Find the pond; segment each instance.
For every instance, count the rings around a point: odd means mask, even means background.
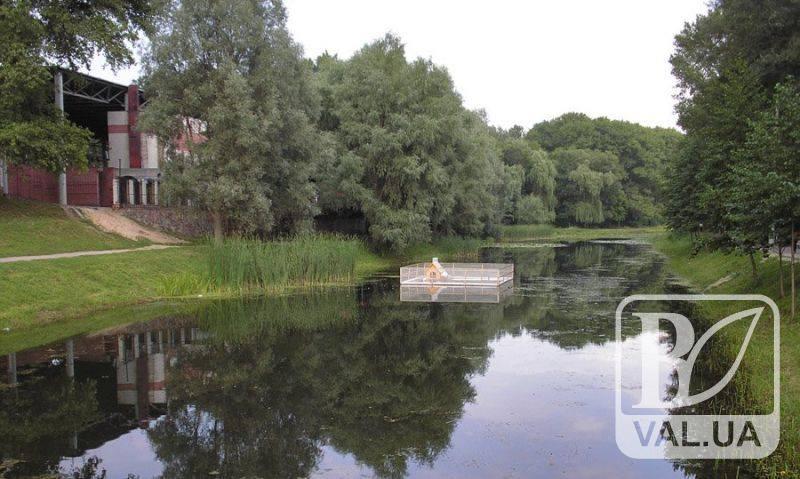
[[[667,460],[633,460],[618,451],[614,436],[615,310],[620,299],[633,293],[662,292],[672,286],[662,259],[645,244],[603,241],[560,245],[521,245],[483,250],[481,261],[515,263],[514,288],[478,302],[401,301],[397,277],[376,278],[354,288],[329,289],[260,300],[206,302],[183,314],[83,336],[1,358],[0,367],[9,372],[0,388],[0,454],[8,477],[37,476],[58,471],[76,477],[159,477],[459,477],[558,477],[581,478],[630,477],[667,478],[692,477],[699,471]],[[635,347],[635,330],[624,330],[623,352]]]

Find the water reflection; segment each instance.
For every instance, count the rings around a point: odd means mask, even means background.
[[[70,471],[97,457],[111,478],[133,473],[143,477],[337,477],[359,475],[386,477],[563,477],[641,476],[682,477],[669,461],[632,461],[616,450],[613,434],[613,365],[614,309],[622,296],[662,289],[666,278],[661,260],[641,245],[587,243],[563,248],[488,249],[483,261],[516,263],[513,295],[494,303],[399,302],[403,293],[391,280],[372,282],[358,288],[243,302],[213,302],[191,317],[167,319],[78,338],[69,342],[11,355],[0,364],[10,372],[8,384],[0,390],[0,429],[4,438],[0,450],[9,477]],[[626,340],[637,334],[633,328],[624,330]]]
[[[510,281],[498,287],[457,285],[453,286],[425,285],[400,285],[400,301],[407,302],[440,302],[479,303],[499,303],[513,294],[513,287]]]

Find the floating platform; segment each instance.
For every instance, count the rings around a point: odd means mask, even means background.
[[[498,263],[439,263],[437,258],[433,258],[432,262],[412,264],[400,268],[400,284],[408,286],[416,285],[435,286],[474,286],[497,287],[513,280],[514,274],[514,265]]]

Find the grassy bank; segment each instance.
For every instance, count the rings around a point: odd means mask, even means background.
[[[204,244],[160,250],[31,262],[0,264],[0,352],[35,346],[76,334],[84,333],[119,324],[152,319],[153,309],[148,306],[128,307],[167,300],[191,298],[217,298],[269,293],[280,293],[293,288],[351,284],[380,271],[393,271],[402,264],[438,256],[447,262],[475,258],[480,247],[488,243],[484,240],[444,238],[430,244],[413,246],[401,254],[379,255],[370,251],[362,241],[334,237],[314,236],[286,241],[266,242],[233,239],[220,247]]]
[[[87,222],[68,216],[60,206],[47,203],[7,199],[0,196],[0,257],[47,254],[88,250],[99,250],[125,248],[144,246],[146,242],[128,240],[119,236],[99,231]]]
[[[796,477],[800,468],[800,313],[795,320],[790,317],[789,281],[788,264],[784,263],[784,271],[786,286],[786,296],[781,299],[778,282],[778,259],[772,258],[760,263],[755,278],[751,274],[749,260],[746,256],[716,252],[701,252],[693,256],[691,243],[688,238],[663,234],[655,237],[651,240],[655,248],[666,255],[670,269],[698,290],[716,294],[724,293],[763,294],[775,300],[781,311],[781,440],[778,450],[771,456],[754,464],[760,477]],[[770,371],[772,366],[772,348],[769,327],[757,331],[751,342],[739,372],[734,377],[736,391],[742,396],[738,399],[754,411],[763,411],[771,407],[772,389],[772,376],[763,372]],[[735,306],[729,303],[709,302],[702,305],[699,313],[710,321],[715,321],[735,312]],[[734,332],[728,336],[730,343],[721,346],[728,349],[727,357],[735,357],[747,324],[730,325]]]
[[[650,227],[597,228],[561,227],[550,225],[507,225],[501,227],[501,241],[522,241],[545,240],[574,241],[597,239],[624,239],[650,236],[665,232],[664,228],[660,226]]]
[[[0,328],[15,330],[40,326],[66,318],[81,317],[94,310],[151,301],[161,296],[161,284],[164,277],[185,272],[202,273],[205,262],[205,255],[200,247],[182,247],[170,249],[62,259],[0,264]]]

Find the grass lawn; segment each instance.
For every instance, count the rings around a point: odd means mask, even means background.
[[[644,237],[662,233],[666,230],[662,226],[648,227],[597,228],[561,227],[550,225],[507,225],[501,227],[501,241],[559,240],[568,241],[573,241],[597,239],[624,239],[638,237]]]
[[[147,242],[129,240],[116,235],[102,232],[83,220],[69,217],[59,205],[23,200],[7,199],[0,196],[0,257],[47,254],[88,250],[100,250],[126,248],[144,246]]]
[[[756,277],[752,276],[748,256],[715,252],[701,252],[693,256],[691,243],[688,238],[662,234],[651,239],[655,249],[667,255],[669,267],[679,276],[693,285],[697,291],[707,290],[709,294],[733,293],[746,294],[762,294],[774,299],[781,311],[781,435],[779,448],[773,455],[756,463],[759,477],[789,477],[800,470],[800,314],[794,320],[790,316],[789,280],[788,263],[784,263],[785,298],[780,298],[778,282],[778,261],[776,257],[759,263]],[[747,349],[747,355],[734,379],[736,390],[743,394],[742,401],[748,403],[753,410],[765,411],[771,404],[773,383],[771,375],[762,372],[772,370],[772,348],[769,328],[758,329]],[[730,303],[706,302],[700,310],[704,318],[716,321],[736,311],[730,309]],[[736,324],[726,328],[732,328],[731,343],[721,346],[728,349],[727,357],[734,358],[747,324]],[[718,280],[728,276],[728,281],[712,287]]]
[[[186,272],[199,273],[205,266],[205,257],[200,247],[177,247],[163,250],[143,251],[108,255],[0,264],[0,322],[0,329],[7,328],[14,330],[38,326],[68,317],[76,317],[97,309],[137,303],[158,298],[163,278],[169,275]]]

